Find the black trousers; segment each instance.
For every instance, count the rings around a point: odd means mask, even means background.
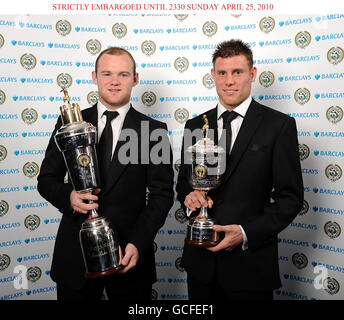
[[[243,289],[242,291],[232,291],[230,287],[226,287],[220,284],[218,280],[214,280],[211,282],[206,284],[198,282],[188,277],[188,290],[189,300],[194,301],[200,301],[223,302],[232,300],[253,301],[266,301],[273,300],[273,291],[251,291]]]
[[[138,301],[143,302],[151,300],[152,284],[150,280],[133,280],[125,274],[114,274],[116,275],[111,275],[100,278],[91,279],[87,279],[84,287],[80,289],[76,289],[66,283],[58,282],[56,283],[57,291],[57,300],[64,301],[80,301],[91,300],[96,301],[104,298],[103,294],[105,289],[106,296],[109,300],[118,301]]]

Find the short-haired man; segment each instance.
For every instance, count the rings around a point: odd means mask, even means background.
[[[83,119],[97,127],[99,141],[106,126],[111,131],[113,140],[109,153],[109,168],[99,167],[104,181],[101,191],[96,195],[89,193],[79,193],[73,190],[71,183],[64,183],[66,168],[62,155],[58,150],[53,138],[49,142],[38,179],[38,192],[63,213],[56,240],[50,277],[57,283],[57,299],[70,300],[100,299],[105,287],[108,299],[119,301],[124,300],[147,301],[151,298],[152,283],[156,281],[153,241],[159,228],[163,225],[169,210],[173,203],[173,170],[170,162],[155,163],[149,158],[151,149],[156,145],[157,141],[148,141],[142,149],[142,139],[147,138],[141,136],[141,124],[146,122],[145,128],[149,128],[148,137],[153,130],[165,131],[166,141],[168,141],[165,124],[149,118],[135,110],[130,103],[132,89],[138,82],[138,75],[135,68],[135,62],[129,51],[116,47],[104,50],[98,57],[95,71],[91,73],[93,81],[98,86],[99,100],[97,104],[82,111]],[[84,278],[85,268],[79,241],[79,231],[82,223],[87,217],[88,210],[99,208],[100,215],[108,218],[117,232],[123,254],[121,262],[124,268],[118,273],[95,279]],[[136,133],[136,150],[131,150],[139,159],[144,158],[146,163],[123,162],[119,155],[125,139],[122,135],[127,128]],[[56,125],[52,138],[61,125],[61,118]],[[150,196],[147,202],[147,188]],[[111,121],[111,113],[116,113]],[[143,158],[142,152],[148,152]],[[90,204],[88,200],[97,201]],[[167,150],[171,153],[169,144]]]
[[[236,299],[273,299],[273,290],[281,286],[279,274],[277,244],[277,234],[289,225],[302,208],[303,200],[303,185],[299,157],[296,125],[294,119],[282,113],[260,104],[251,98],[251,86],[257,75],[257,70],[253,63],[252,50],[240,40],[230,40],[218,45],[213,55],[213,67],[211,71],[220,101],[216,107],[187,122],[184,129],[192,131],[203,126],[202,116],[206,115],[209,122],[209,130],[214,130],[219,140],[227,129],[232,131],[231,141],[227,151],[228,161],[221,185],[218,189],[209,191],[207,202],[202,192],[193,190],[189,184],[187,168],[183,160],[178,178],[177,189],[179,201],[189,209],[196,210],[202,206],[209,206],[208,213],[215,218],[217,224],[213,228],[222,236],[217,246],[206,248],[185,244],[182,259],[182,264],[188,273],[188,287],[190,299],[206,299],[225,300]],[[183,144],[183,151],[189,146]]]

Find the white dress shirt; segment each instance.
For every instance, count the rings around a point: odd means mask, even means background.
[[[115,149],[118,141],[123,124],[125,118],[128,111],[130,107],[130,103],[127,104],[115,110],[119,113],[119,115],[111,121],[112,130],[113,134],[113,139],[112,156],[113,154]],[[97,104],[98,120],[98,143],[99,141],[102,133],[105,127],[106,123],[106,116],[102,114],[107,110],[112,111],[107,108],[106,108],[99,100]]]
[[[230,150],[232,150],[234,144],[245,116],[250,104],[252,100],[251,96],[234,109],[234,111],[240,115],[231,121],[231,126],[232,134],[231,145]],[[219,140],[221,136],[223,129],[223,122],[222,115],[225,111],[229,111],[220,103],[218,103],[217,110],[217,116],[218,134]],[[248,240],[245,232],[241,225],[238,226],[242,229],[241,230],[243,235],[243,238],[242,249],[245,250],[248,248]]]

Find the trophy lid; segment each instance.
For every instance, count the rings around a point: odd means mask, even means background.
[[[196,142],[194,145],[190,146],[186,149],[186,152],[191,152],[191,153],[195,152],[202,153],[225,153],[225,149],[221,146],[215,145],[214,141],[209,138],[208,137],[208,133],[209,127],[208,120],[206,116],[207,115],[203,115],[204,124],[202,128],[203,134],[204,137]]]
[[[64,102],[68,102],[68,106],[64,105],[60,107],[61,117],[63,125],[66,125],[71,124],[77,122],[81,122],[83,121],[82,116],[79,105],[76,103],[70,103],[70,98],[68,94],[67,89],[63,86],[61,91],[65,92],[64,93]]]

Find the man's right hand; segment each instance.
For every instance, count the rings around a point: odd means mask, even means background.
[[[213,204],[213,200],[209,197],[207,197],[207,201],[205,200],[205,196],[204,192],[197,190],[195,190],[187,195],[185,199],[184,204],[186,207],[192,211],[194,211],[202,207],[207,207],[212,208]]]
[[[98,209],[98,204],[96,203],[88,203],[88,200],[98,201],[98,197],[95,195],[91,193],[81,193],[74,190],[73,190],[70,195],[70,203],[73,210],[79,213],[86,214],[87,214],[89,210],[96,209]]]

